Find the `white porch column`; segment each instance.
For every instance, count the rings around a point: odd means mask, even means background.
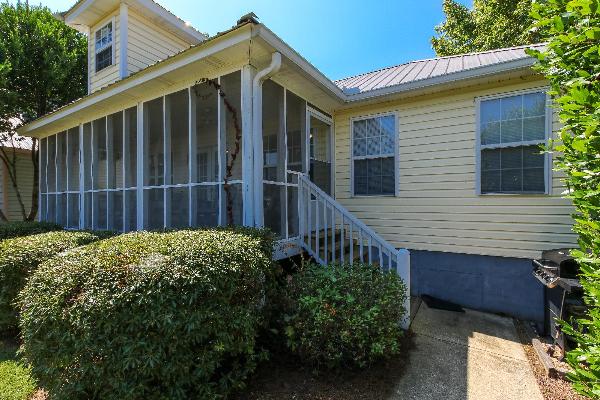
[[[146,153],[144,146],[144,115],[143,104],[141,101],[137,106],[137,158],[136,156],[137,190],[136,194],[137,202],[137,230],[143,230],[144,226],[144,193],[143,189],[144,183],[144,157]]]
[[[247,65],[242,68],[242,99],[241,103],[242,111],[242,177],[243,183],[242,187],[243,207],[243,226],[255,226],[255,211],[257,206],[255,203],[255,179],[253,153],[254,153],[253,114],[253,82],[256,75],[256,70],[252,65]],[[261,202],[260,207],[263,207]]]

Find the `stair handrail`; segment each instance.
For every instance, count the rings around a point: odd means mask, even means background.
[[[346,218],[350,220],[369,236],[384,247],[390,252],[401,252],[407,250],[401,249],[397,249],[388,242],[373,230],[357,218],[348,210],[336,200],[326,193],[313,182],[310,179],[306,174],[297,173],[300,182],[311,190],[315,192],[326,202],[337,209]]]

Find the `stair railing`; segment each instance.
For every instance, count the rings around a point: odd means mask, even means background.
[[[378,265],[384,270],[389,271],[394,270],[403,280],[407,288],[410,288],[410,252],[405,249],[397,249],[357,218],[338,202],[313,183],[306,174],[295,173],[298,177],[298,214],[299,218],[300,246],[322,265],[330,263],[350,263],[358,262]],[[410,316],[410,299],[408,295],[405,307]],[[404,327],[408,329],[409,317],[403,323]]]

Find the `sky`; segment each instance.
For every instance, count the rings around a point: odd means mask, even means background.
[[[255,12],[262,22],[331,79],[339,79],[418,59],[429,58],[435,56],[430,43],[436,25],[443,21],[442,0],[222,0],[156,0],[161,4],[185,21],[189,22],[198,30],[212,35],[232,27],[241,16],[251,11]],[[53,11],[67,11],[76,0],[30,0],[30,4],[42,3]],[[458,0],[471,7],[472,0]]]

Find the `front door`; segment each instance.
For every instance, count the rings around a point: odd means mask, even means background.
[[[309,177],[319,188],[329,195],[333,195],[332,184],[332,125],[331,120],[317,111],[309,109],[308,112],[309,152]]]

